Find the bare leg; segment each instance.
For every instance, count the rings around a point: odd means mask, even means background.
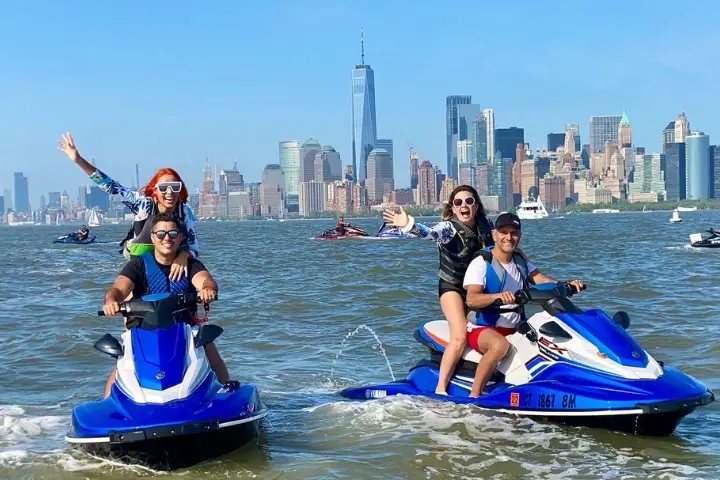
[[[485,329],[480,334],[478,338],[478,346],[482,356],[477,368],[472,388],[469,396],[472,398],[479,397],[488,380],[496,368],[501,359],[506,355],[510,345],[504,336],[496,331],[491,329]]]
[[[221,357],[214,343],[210,343],[204,347],[206,356],[211,367],[211,368],[215,373],[220,383],[223,384],[230,380],[229,373],[225,363]]]
[[[443,294],[440,298],[441,308],[445,317],[449,323],[450,339],[448,344],[444,351],[440,365],[438,383],[435,394],[446,395],[447,385],[455,369],[465,347],[467,342],[466,338],[467,334],[467,321],[464,302],[462,297],[458,292],[450,291]]]
[[[110,374],[106,383],[105,389],[104,396],[103,398],[107,398],[110,394],[112,385],[114,383],[116,375],[116,368],[113,368],[113,369]]]

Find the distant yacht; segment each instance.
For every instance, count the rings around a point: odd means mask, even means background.
[[[682,207],[678,206],[676,210],[680,212],[693,212],[698,210],[697,207],[698,206],[690,207]]]
[[[538,219],[548,217],[548,213],[540,199],[535,200],[531,197],[522,202],[517,208],[517,215],[521,220],[534,219]]]
[[[614,213],[618,213],[621,211],[617,209],[608,209],[604,208],[606,209],[596,209],[592,210],[592,213],[595,214]]]

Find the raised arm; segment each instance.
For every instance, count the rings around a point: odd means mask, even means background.
[[[444,244],[450,242],[457,233],[451,222],[447,221],[440,222],[432,227],[429,227],[423,224],[415,222],[414,218],[406,213],[401,206],[399,214],[389,209],[383,212],[384,221],[388,224],[400,228],[403,233],[411,232],[415,234],[420,238],[427,239]]]
[[[58,142],[58,149],[64,153],[71,161],[77,165],[88,175],[90,179],[104,191],[110,195],[113,200],[119,201],[126,205],[135,215],[144,210],[149,200],[143,195],[138,192],[127,188],[111,178],[84,159],[79,153],[72,137],[68,131]]]

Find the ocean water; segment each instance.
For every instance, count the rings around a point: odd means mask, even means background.
[[[597,429],[567,427],[483,411],[473,407],[409,396],[354,403],[336,395],[344,387],[401,378],[427,350],[411,337],[420,322],[441,317],[437,296],[437,249],[432,242],[420,240],[371,240],[317,241],[312,237],[334,224],[333,220],[312,221],[199,223],[202,259],[219,283],[221,299],[212,305],[211,319],[226,330],[216,343],[234,378],[255,383],[270,411],[258,440],[231,454],[187,469],[167,473],[109,462],[70,448],[64,439],[73,405],[100,397],[113,360],[94,350],[91,344],[105,332],[121,334],[121,320],[95,316],[105,292],[124,263],[116,243],[81,246],[51,244],[63,227],[0,227],[0,262],[4,284],[0,301],[4,322],[0,335],[0,477],[17,479],[250,478],[290,479],[321,478],[644,478],[675,479],[717,478],[720,465],[720,402],[697,410],[682,422],[673,436],[662,438],[639,437]],[[583,214],[525,222],[521,246],[541,270],[559,279],[582,278],[590,287],[574,300],[582,307],[628,311],[633,321],[629,331],[654,357],[701,380],[717,393],[720,389],[720,284],[715,277],[720,265],[720,250],[689,248],[688,235],[720,224],[719,212],[685,212],[682,224],[669,224],[669,212],[596,215]],[[101,241],[116,242],[125,234],[126,225],[106,225],[92,230]],[[380,221],[364,219],[353,222],[374,233]]]

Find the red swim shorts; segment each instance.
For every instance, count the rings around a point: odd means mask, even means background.
[[[473,349],[479,352],[478,339],[479,335],[486,329],[491,329],[496,331],[504,336],[508,336],[516,332],[515,328],[500,327],[496,327],[482,326],[473,329],[467,333],[467,344]]]

